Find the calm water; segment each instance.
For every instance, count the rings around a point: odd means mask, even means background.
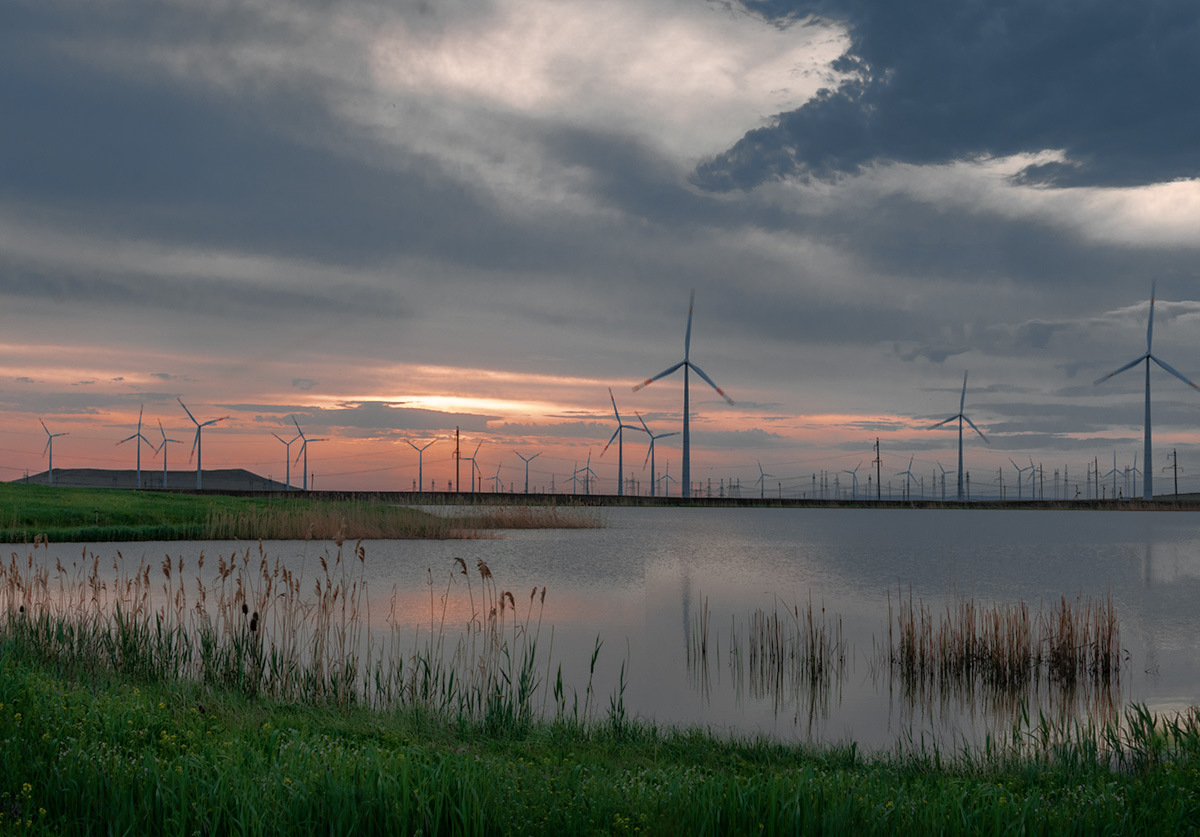
[[[625,663],[627,712],[665,724],[694,724],[791,740],[849,741],[876,748],[921,735],[976,740],[990,728],[1007,729],[1014,711],[1013,700],[981,692],[914,696],[895,683],[875,651],[887,639],[888,599],[901,590],[939,609],[959,595],[983,603],[1022,603],[1047,609],[1062,597],[1112,598],[1121,625],[1121,646],[1129,652],[1118,686],[1100,694],[1060,694],[1044,687],[1031,697],[1035,705],[1068,706],[1081,713],[1101,713],[1132,699],[1168,711],[1200,702],[1200,515],[1188,513],[881,510],[701,509],[605,509],[605,529],[513,532],[491,541],[367,541],[365,571],[374,597],[373,621],[384,622],[393,590],[398,598],[397,620],[408,630],[428,629],[432,578],[436,597],[446,590],[455,557],[488,563],[501,589],[511,589],[523,613],[532,587],[546,587],[542,648],[550,625],[554,628],[553,660],[582,693],[595,638],[603,640],[596,685],[603,709]],[[730,664],[729,641],[753,612],[811,603],[831,627],[839,620],[847,652],[845,670],[819,687],[756,682]],[[161,562],[163,555],[182,556],[189,568],[203,547],[213,568],[216,556],[245,548],[245,543],[110,544],[92,550],[108,565],[119,549],[128,561]],[[274,542],[266,550],[292,567],[313,567],[318,557],[336,550],[326,542]],[[688,665],[689,638],[708,609],[710,654],[704,667]],[[54,545],[49,555],[78,560],[82,546]],[[460,575],[451,590],[456,602],[466,592]]]

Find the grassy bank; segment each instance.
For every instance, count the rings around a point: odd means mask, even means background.
[[[367,500],[327,500],[309,497],[249,497],[49,487],[19,484],[0,484],[0,543],[32,543],[40,535],[56,542],[86,542],[161,540],[292,539],[460,538],[478,537],[490,530],[521,528],[572,528],[600,526],[599,514],[592,509],[484,506],[469,514],[443,517],[413,508]]]
[[[931,833],[1178,834],[1195,830],[1200,819],[1200,740],[1194,715],[1174,728],[1136,726],[1104,760],[1086,740],[1019,755],[1011,751],[951,757],[934,754],[866,757],[847,747],[818,751],[774,744],[734,742],[696,732],[668,731],[603,717],[590,722],[550,721],[523,727],[489,727],[469,719],[412,709],[392,712],[247,698],[240,692],[171,679],[145,679],[118,673],[68,675],[13,643],[0,640],[0,831],[12,833],[288,834],[292,833],[659,834]]]

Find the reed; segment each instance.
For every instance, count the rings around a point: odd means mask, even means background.
[[[269,556],[261,542],[255,547],[217,556],[216,567],[202,552],[193,568],[168,556],[157,567],[143,560],[129,570],[119,553],[110,573],[86,550],[69,567],[40,553],[40,543],[22,559],[15,554],[0,566],[0,639],[61,671],[125,676],[146,681],[190,681],[239,692],[247,696],[386,710],[408,706],[502,730],[526,729],[547,701],[549,657],[538,654],[546,589],[534,587],[520,605],[513,592],[501,588],[483,560],[470,571],[462,558],[454,560],[454,572],[436,590],[431,570],[429,631],[410,636],[398,627],[397,596],[393,590],[386,628],[373,624],[364,545],[328,550],[318,557],[318,571],[308,577]],[[555,703],[559,716],[579,722],[592,712],[591,683],[581,717],[577,698],[569,710],[560,674]],[[464,625],[449,619],[451,601],[463,584],[470,614]],[[623,713],[623,701],[611,707]]]
[[[1064,596],[1048,611],[1031,614],[1027,604],[981,606],[973,600],[960,598],[948,604],[936,617],[930,606],[899,589],[894,603],[888,591],[888,661],[892,669],[906,684],[978,681],[995,690],[1021,690],[1044,678],[1053,683],[1070,686],[1086,681],[1096,685],[1119,681],[1121,666],[1119,624],[1111,597],[1098,601],[1082,597],[1070,601]]]

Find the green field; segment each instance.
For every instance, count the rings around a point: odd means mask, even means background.
[[[256,497],[55,487],[9,483],[0,485],[0,543],[32,543],[41,536],[54,542],[96,542],[162,540],[294,539],[451,538],[476,537],[486,530],[513,528],[567,528],[600,526],[599,514],[594,510],[575,508],[481,506],[470,513],[446,518],[408,507],[369,500],[330,500],[305,496]]]

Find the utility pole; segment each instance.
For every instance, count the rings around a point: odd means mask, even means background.
[[[876,485],[877,501],[881,500],[881,463],[879,438],[877,437],[875,444],[875,458],[872,463],[876,465],[877,470],[876,479]]]
[[[1173,471],[1174,483],[1174,498],[1177,503],[1179,499],[1178,484],[1178,471],[1177,450],[1172,448],[1171,457],[1172,462],[1169,468]],[[1164,472],[1169,469],[1163,468]]]
[[[455,442],[455,451],[454,455],[455,461],[455,492],[459,492],[460,480],[460,472],[459,468],[460,464],[460,428],[456,425]]]

